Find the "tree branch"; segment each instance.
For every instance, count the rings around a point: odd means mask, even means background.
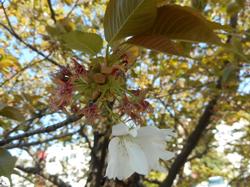
[[[161,103],[165,108],[169,114],[169,115],[173,120],[174,118],[175,123],[180,125],[182,128],[186,136],[187,134],[188,136],[188,132],[187,129],[186,129],[184,124],[180,121],[180,119],[175,116],[168,107],[172,107],[171,106],[166,104],[162,99],[159,99],[159,100]]]
[[[5,8],[3,4],[3,3],[2,1],[1,6],[2,8],[6,19],[9,26],[9,27],[4,24],[0,22],[0,26],[1,26],[6,30],[19,41],[27,47],[35,52],[46,59],[47,60],[53,64],[59,67],[61,67],[63,66],[59,64],[54,60],[49,58],[50,55],[47,55],[40,51],[35,47],[23,40],[15,31],[10,21]]]
[[[76,7],[77,7],[80,0],[76,0],[75,4],[74,5],[70,11],[68,13],[65,18],[69,18],[69,17],[72,13]]]
[[[22,166],[16,166],[16,168],[26,173],[31,174],[38,175],[49,181],[55,185],[59,187],[70,187],[72,186],[66,183],[62,180],[56,175],[51,175],[47,173],[42,172],[41,169],[42,168],[34,167],[28,167],[26,168]]]
[[[57,22],[56,19],[56,15],[54,10],[52,6],[51,0],[47,0],[51,14],[51,17],[55,24]]]
[[[33,121],[39,118],[41,118],[46,115],[50,114],[52,113],[47,113],[46,110],[47,112],[47,108],[48,107],[44,108],[37,111],[39,112],[32,114],[31,118],[17,125],[8,131],[6,132],[4,132],[4,138],[8,138],[10,135],[11,134],[15,132],[15,131],[19,129],[19,127],[22,127],[31,125]]]
[[[84,130],[85,126],[82,126],[79,130],[79,134],[83,137],[84,137],[87,144],[88,144],[88,147],[91,151],[93,148],[91,144],[91,142],[88,137],[84,132]]]
[[[3,146],[11,142],[11,141],[20,139],[28,137],[36,134],[45,133],[51,132],[56,130],[71,123],[79,120],[80,118],[81,120],[82,115],[74,115],[70,116],[65,120],[56,124],[47,127],[43,127],[38,129],[33,130],[20,134],[19,134],[15,136],[4,139],[0,141],[0,146]]]
[[[215,105],[216,105],[218,98],[218,96],[217,96],[209,102],[203,114],[200,118],[198,123],[195,129],[188,138],[186,144],[183,148],[181,152],[176,158],[174,162],[169,170],[167,178],[164,180],[160,186],[161,187],[171,187],[178,173],[183,166],[187,160],[188,157],[192,151],[196,146],[201,137],[203,132],[209,124],[210,122],[211,117],[213,114],[213,110]]]
[[[62,138],[64,138],[68,136],[73,136],[71,135],[75,134],[81,130],[78,130],[73,132],[57,135],[52,137],[44,140],[41,140],[32,142],[28,142],[13,144],[5,146],[4,146],[6,149],[19,148],[32,146],[37,145],[39,145],[50,142],[51,141],[56,140]]]

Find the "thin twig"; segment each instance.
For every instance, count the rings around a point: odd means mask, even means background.
[[[11,34],[18,40],[22,43],[27,47],[34,51],[41,56],[44,57],[45,60],[47,60],[53,64],[59,67],[62,67],[62,65],[58,64],[55,60],[48,58],[48,55],[46,55],[40,51],[36,48],[25,41],[18,35],[17,34],[12,32],[11,29],[10,30],[7,26],[0,22],[0,26],[1,26],[5,29]]]
[[[57,22],[56,19],[56,15],[54,10],[52,6],[52,4],[50,0],[47,0],[51,14],[51,17],[55,24]]]
[[[88,137],[84,132],[84,130],[85,126],[82,126],[79,131],[78,131],[81,136],[85,138],[86,142],[87,143],[90,150],[94,149],[93,148],[90,141]]]
[[[4,138],[8,138],[9,135],[19,129],[19,127],[23,127],[28,126],[35,120],[38,118],[41,118],[46,115],[50,114],[52,113],[46,113],[47,109],[47,108],[48,107],[44,108],[37,111],[39,112],[32,114],[32,117],[30,119],[26,120],[23,122],[17,125],[13,128],[10,130],[6,132],[4,132]]]
[[[1,26],[6,30],[13,36],[27,47],[34,51],[38,54],[43,57],[50,62],[55,65],[59,67],[61,67],[63,66],[59,64],[54,60],[47,57],[49,56],[40,51],[35,47],[23,40],[15,31],[10,21],[6,10],[2,2],[1,5],[1,6],[3,10],[5,17],[8,23],[8,26],[7,26],[4,24],[0,22],[0,26]]]
[[[79,0],[77,0],[72,8],[68,13],[65,18],[69,18],[69,17],[76,7],[78,6]]]

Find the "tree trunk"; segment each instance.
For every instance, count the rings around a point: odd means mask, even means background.
[[[94,144],[91,151],[91,159],[90,164],[89,175],[87,179],[86,187],[97,187],[104,186],[105,181],[105,177],[104,179],[106,165],[105,163],[107,155],[108,149],[109,138],[112,130],[108,129],[102,133],[96,131],[95,133],[94,131]]]

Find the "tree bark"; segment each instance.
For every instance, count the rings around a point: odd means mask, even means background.
[[[214,97],[216,98],[212,99],[206,107],[206,108],[198,123],[198,124],[195,129],[191,134],[187,140],[187,142],[185,146],[183,148],[181,152],[176,158],[170,169],[167,177],[162,183],[160,186],[161,187],[171,187],[177,175],[186,162],[188,157],[192,151],[196,146],[202,135],[202,134],[206,128],[209,124],[211,117],[213,114],[213,109],[217,102],[218,98],[219,97]]]
[[[89,175],[87,179],[87,182],[85,187],[97,187],[104,186],[105,180],[105,171],[106,165],[105,163],[107,155],[109,139],[111,132],[111,131],[112,130],[108,129],[103,133],[97,132],[94,132],[94,144],[91,151],[90,171]]]

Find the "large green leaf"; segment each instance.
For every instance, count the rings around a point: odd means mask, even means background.
[[[215,29],[219,29],[218,24],[214,24],[208,20],[195,10],[189,7],[184,7],[176,5],[168,5],[158,8],[156,21],[155,21],[154,25],[149,33],[156,35],[162,35],[167,37],[170,39],[185,41],[194,42],[204,42],[208,43],[221,44],[220,40],[217,35],[212,31]]]
[[[141,36],[135,36],[128,40],[128,43],[143,47],[165,53],[177,55],[185,55],[182,53],[184,53],[181,46],[174,42],[168,38],[164,36],[160,35],[143,35]]]
[[[2,109],[0,111],[0,116],[4,116],[10,119],[16,120],[19,121],[24,121],[25,119],[22,113],[17,109],[13,107],[9,106],[4,106],[6,107],[1,107]]]
[[[61,36],[62,41],[64,42],[66,46],[72,49],[78,50],[91,55],[96,55],[101,49],[103,45],[103,43],[102,38],[98,35],[94,33],[89,33],[78,31],[71,31],[73,32],[69,32],[62,35]]]
[[[8,178],[10,178],[10,175],[13,173],[16,161],[17,161],[17,158],[11,155],[7,150],[0,148],[0,176],[4,176]]]
[[[129,36],[140,34],[149,29],[153,24],[156,17],[156,13],[157,9],[155,0],[110,0],[107,6],[104,19],[104,28],[106,40],[110,43],[114,42],[116,40]]]

